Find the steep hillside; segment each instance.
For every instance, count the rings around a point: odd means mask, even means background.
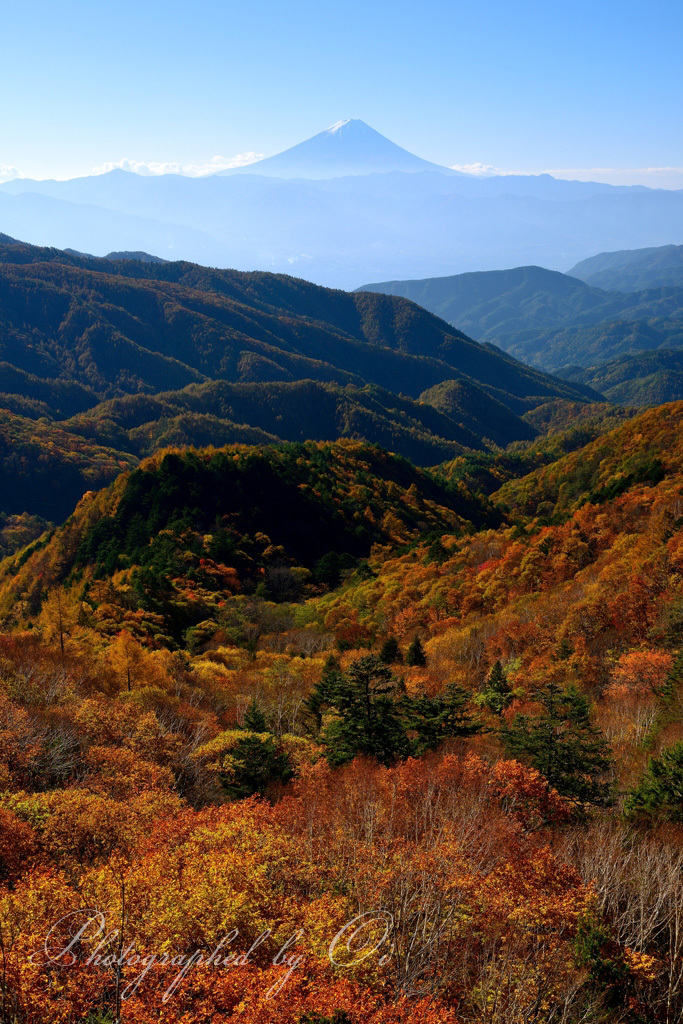
[[[502,447],[514,441],[531,440],[537,433],[533,426],[516,416],[502,403],[473,382],[465,379],[445,381],[422,393],[420,402],[431,406],[457,422],[461,422],[476,435],[489,439]]]
[[[567,272],[570,276],[576,277],[597,288],[629,292],[663,286],[683,287],[683,245],[666,245],[653,248],[645,248],[601,253],[580,262]]]
[[[594,720],[607,730],[617,762],[615,770],[622,787],[631,785],[646,767],[648,754],[683,738],[683,688],[680,654],[683,637],[681,582],[683,575],[683,401],[646,412],[549,465],[503,486],[491,499],[510,518],[497,529],[424,544],[373,564],[374,575],[320,599],[323,621],[342,632],[353,630],[359,646],[393,635],[404,645],[418,633],[423,639],[427,667],[419,670],[421,678],[437,688],[437,680],[456,679],[486,706],[491,667],[499,659],[508,676],[510,709],[532,714],[529,698],[550,683],[560,686],[576,685],[596,702]]]
[[[487,497],[500,490],[506,481],[519,481],[540,468],[556,463],[570,453],[578,451],[635,416],[639,410],[631,407],[621,407],[609,404],[580,405],[561,402],[554,402],[540,407],[525,415],[524,419],[536,434],[533,440],[511,444],[505,450],[493,452],[464,453],[438,467],[440,473],[453,482],[463,483],[471,493]]]
[[[531,332],[526,337],[510,339],[509,352],[520,358],[526,357],[537,366],[563,373],[566,366],[579,365],[588,366],[623,355],[637,355],[644,351],[683,347],[683,289],[663,289],[659,292],[636,293],[636,299],[643,298],[624,312],[624,316],[601,321],[593,326],[568,325],[555,332]],[[628,319],[633,313],[638,319]]]
[[[236,381],[260,381],[313,379],[341,384],[375,383],[387,389],[416,396],[425,388],[458,374],[467,374],[485,386],[501,388],[514,397],[537,403],[538,396],[575,397],[592,395],[587,389],[575,389],[518,363],[498,351],[482,347],[414,304],[392,297],[334,292],[297,279],[267,274],[211,270],[191,265],[98,260],[8,243],[0,248],[0,358],[16,371],[47,381],[67,381],[95,391],[100,400],[119,394],[168,390],[212,378]],[[3,390],[24,385],[10,380]]]
[[[51,524],[40,517],[30,515],[25,513],[8,515],[0,512],[0,560],[9,555],[28,545],[50,529]]]
[[[652,406],[683,399],[683,352],[664,349],[640,352],[635,355],[625,355],[597,365],[583,368],[568,368],[561,373],[566,379],[587,384],[601,392],[612,401],[637,406]],[[683,345],[683,330],[680,338]]]
[[[419,303],[479,340],[493,342],[517,358],[548,371],[568,365],[586,366],[622,354],[683,344],[683,287],[662,286],[627,294],[605,291],[570,276],[536,267],[520,267],[512,270],[468,274],[418,281],[396,281],[364,286],[370,291],[404,296]]]
[[[222,601],[234,593],[245,591],[278,600],[300,597],[304,589],[338,583],[341,569],[353,568],[378,545],[400,546],[428,533],[472,529],[472,523],[495,522],[499,517],[487,502],[375,447],[347,441],[329,445],[309,443],[274,447],[237,446],[204,450],[169,450],[142,463],[137,470],[120,476],[107,490],[86,495],[71,518],[46,545],[3,565],[1,606],[11,618],[39,608],[45,586],[66,579],[70,572],[112,585],[126,606],[150,613],[152,625],[162,615],[165,633],[178,640],[183,630],[217,614]]]
[[[59,425],[34,420],[0,409],[0,514],[40,516],[52,522],[60,522],[70,514],[85,491],[102,487],[139,460],[133,455],[84,438],[64,429]]]
[[[633,488],[655,485],[670,476],[680,477],[683,461],[683,402],[673,402],[647,411],[597,438],[585,447],[521,479],[510,481],[491,497],[494,502],[508,511],[546,518],[557,516],[561,519],[586,503],[602,504]]]

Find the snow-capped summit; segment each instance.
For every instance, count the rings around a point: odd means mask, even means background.
[[[318,179],[397,171],[414,172],[429,170],[454,175],[455,171],[426,161],[395,144],[359,119],[343,119],[309,139],[279,154],[240,168],[236,168],[222,173],[227,174],[243,173],[276,177]]]
[[[327,133],[330,134],[340,131],[347,124],[351,123],[351,119],[344,119],[338,121],[332,125],[327,129]]]

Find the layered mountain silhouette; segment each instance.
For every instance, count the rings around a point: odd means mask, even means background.
[[[532,266],[502,271],[474,273],[434,279],[389,282],[367,285],[363,289],[412,299],[478,340],[495,343],[516,357],[547,370],[556,371],[566,366],[593,366],[599,362],[640,351],[683,346],[683,287],[662,287],[627,293],[596,288],[572,276]]]
[[[624,295],[612,296],[573,277],[537,266],[529,266],[498,271],[469,273],[440,278],[386,282],[364,285],[361,290],[403,296],[425,307],[479,340],[488,340],[506,347],[519,332],[536,331],[540,328],[554,328],[569,318],[573,323],[594,323],[596,309],[601,309],[605,316],[620,310],[624,304]]]
[[[415,397],[435,383],[463,374],[488,388],[508,393],[512,402],[537,404],[537,396],[571,397],[562,382],[521,364],[498,350],[482,346],[412,302],[392,296],[332,291],[292,277],[206,268],[192,264],[100,259],[15,243],[0,246],[0,283],[3,315],[2,354],[17,371],[52,380],[68,379],[101,399],[129,393],[157,391],[212,379],[259,382],[304,379],[359,385],[370,383]]]
[[[645,351],[630,355],[624,355],[594,366],[566,368],[561,374],[568,380],[585,383],[599,390],[613,402],[631,406],[654,406],[683,398],[683,350],[658,349],[653,351]]]
[[[333,291],[291,277],[206,268],[188,263],[152,262],[139,258],[102,259],[10,241],[0,245],[0,409],[5,409],[0,447],[0,473],[9,513],[29,512],[50,519],[63,517],[92,480],[100,484],[134,460],[170,444],[270,443],[350,437],[374,442],[427,466],[467,451],[482,451],[534,436],[537,430],[521,417],[548,401],[587,403],[602,397],[585,385],[569,383],[522,364],[493,346],[481,345],[407,299],[376,294]],[[50,459],[40,464],[39,450],[50,451]]]
[[[407,152],[359,120],[347,120],[278,155],[225,174],[193,179],[176,175],[144,176],[122,171],[64,181],[15,180],[0,186],[0,230],[40,245],[66,247],[101,255],[114,251],[144,251],[169,260],[182,259],[217,266],[291,273],[330,287],[356,288],[361,282],[426,277],[531,264],[561,270],[600,251],[664,245],[683,234],[683,192],[557,180],[548,175],[478,177],[457,173]]]
[[[683,245],[666,245],[661,247],[601,253],[582,261],[568,271],[569,274],[597,287],[609,290],[618,290],[628,292],[663,286],[683,287]]]

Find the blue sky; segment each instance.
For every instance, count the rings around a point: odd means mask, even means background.
[[[683,4],[653,0],[647,5],[629,0],[566,3],[489,0],[486,5],[456,0],[311,2],[307,0],[196,0],[192,4],[166,0],[24,0],[20,3],[4,1],[0,7],[0,164],[32,177],[72,176],[124,160],[202,170],[217,156],[224,164],[244,153],[273,154],[316,133],[340,118],[359,117],[407,149],[435,162],[458,166],[480,163],[505,170],[601,170],[603,174],[657,168],[681,169],[680,185],[675,171],[660,183],[683,187]]]

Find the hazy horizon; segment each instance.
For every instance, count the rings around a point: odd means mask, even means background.
[[[118,169],[145,176],[157,176],[173,174],[189,177],[203,177],[229,169],[254,165],[278,153],[247,151],[228,157],[216,155],[207,160],[197,159],[184,163],[171,159],[146,161],[128,157],[106,161],[99,165],[64,174],[41,173],[30,174],[8,164],[0,163],[0,183],[18,179],[41,180],[71,180],[75,178],[99,175]],[[444,163],[443,166],[477,177],[548,174],[559,179],[602,183],[617,185],[634,185],[675,190],[683,188],[683,166],[626,168],[620,167],[567,168],[536,167],[532,168],[504,168],[477,161],[470,163]],[[297,138],[292,140],[285,150],[305,140]],[[319,131],[332,126],[333,121]]]
[[[396,2],[388,15],[385,3],[335,2],[322,9],[308,0],[283,8],[272,0],[258,0],[247,7],[199,0],[190,15],[181,3],[153,0],[143,5],[124,0],[114,7],[69,0],[57,6],[44,0],[30,0],[3,11],[4,54],[0,75],[3,102],[0,139],[0,180],[16,177],[67,179],[115,166],[148,172],[206,173],[278,153],[314,135],[339,118],[358,117],[402,147],[434,163],[479,172],[550,173],[557,177],[671,188],[683,187],[683,135],[676,110],[683,109],[679,53],[683,13],[678,3],[656,0],[645,13],[632,2],[598,8],[584,0],[565,10],[534,2],[512,8],[501,0],[490,2],[485,17],[469,5],[430,0],[417,11],[411,3]]]

